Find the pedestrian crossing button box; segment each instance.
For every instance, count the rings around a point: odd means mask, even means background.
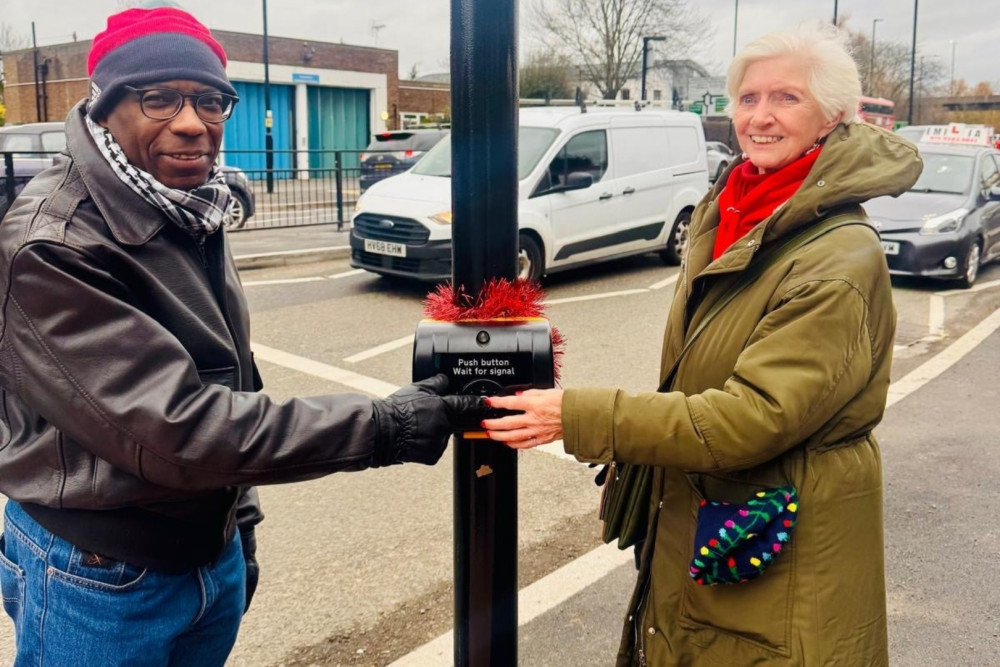
[[[550,324],[545,318],[528,319],[448,322],[425,320],[418,325],[415,337],[413,357],[413,380],[418,381],[443,372],[449,379],[449,393],[488,396],[511,394],[517,391],[534,388],[552,388],[554,384],[554,361]]]

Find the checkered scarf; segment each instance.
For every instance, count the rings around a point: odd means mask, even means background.
[[[152,175],[129,162],[122,148],[107,129],[99,125],[86,116],[86,123],[99,150],[121,180],[135,192],[194,238],[200,241],[207,235],[216,231],[221,225],[232,194],[218,166],[213,166],[206,183],[189,191],[170,188],[157,181]]]

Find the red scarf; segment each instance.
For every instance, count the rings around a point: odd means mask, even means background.
[[[719,197],[720,222],[718,227],[713,254],[713,260],[721,256],[732,244],[745,235],[757,224],[771,215],[777,207],[790,198],[798,189],[811,169],[821,150],[816,148],[794,162],[775,171],[762,174],[758,173],[758,168],[748,160],[733,171]]]

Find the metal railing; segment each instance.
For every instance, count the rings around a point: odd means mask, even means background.
[[[403,169],[363,169],[360,163],[361,151],[351,150],[273,151],[272,187],[269,193],[267,186],[266,151],[229,150],[221,154],[227,181],[235,196],[227,225],[229,231],[244,231],[308,225],[336,224],[339,231],[350,221],[357,200],[363,188],[378,180],[400,173]],[[0,217],[4,214],[15,196],[32,177],[51,162],[56,153],[19,153],[0,153],[3,166],[0,170]]]

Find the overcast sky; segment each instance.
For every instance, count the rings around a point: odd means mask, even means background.
[[[398,50],[400,74],[405,75],[415,63],[420,74],[447,71],[449,0],[268,0],[268,22],[270,35],[374,46],[378,46]],[[952,67],[952,43],[954,39],[954,77],[963,78],[971,85],[984,79],[1000,90],[1000,14],[997,0],[920,0],[917,31],[918,53],[938,58],[945,73]],[[78,39],[89,39],[104,27],[105,18],[120,6],[120,0],[0,0],[0,21],[29,38],[33,20],[39,45],[71,41],[75,30]],[[742,46],[755,37],[771,30],[793,27],[802,22],[833,19],[834,0],[744,0],[739,3],[737,46]],[[849,17],[849,24],[870,36],[874,18],[882,19],[876,26],[876,42],[887,40],[909,44],[912,36],[914,0],[838,0],[839,17]],[[689,56],[705,65],[714,73],[723,74],[733,51],[734,6],[737,0],[690,0],[715,28],[714,37]],[[262,13],[260,0],[179,0],[181,4],[212,28],[254,33],[262,31]],[[532,35],[524,25],[522,29],[522,53]],[[520,0],[522,20],[527,14],[528,0]]]

